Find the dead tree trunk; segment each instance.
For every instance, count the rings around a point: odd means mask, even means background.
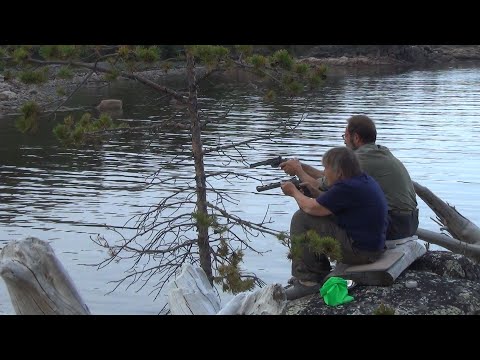
[[[418,237],[432,243],[446,248],[456,253],[463,254],[476,261],[480,261],[480,229],[469,220],[462,215],[453,207],[444,202],[434,194],[427,188],[415,182],[413,182],[417,195],[434,211],[437,216],[438,220],[443,226],[440,230],[445,230],[454,238],[451,238],[446,235],[433,232],[419,228],[417,232]]]
[[[191,53],[187,52],[187,73],[189,94],[188,105],[188,109],[191,121],[192,149],[194,158],[197,201],[196,200],[197,213],[205,219],[197,219],[198,241],[200,264],[211,284],[213,284],[213,279],[210,247],[208,231],[208,225],[204,222],[208,216],[207,208],[206,189],[206,181],[203,156],[204,158],[201,135],[201,126],[198,112],[197,93],[195,71],[194,57]]]
[[[87,315],[91,313],[76,289],[70,277],[60,262],[56,257],[52,248],[48,243],[33,237],[28,237],[23,240],[10,242],[3,248],[0,254],[0,275],[5,281],[16,315]]]
[[[470,244],[461,241],[457,239],[452,238],[446,235],[437,233],[424,229],[419,228],[416,233],[418,237],[426,241],[443,247],[455,253],[464,255],[477,262],[480,262],[480,244]]]

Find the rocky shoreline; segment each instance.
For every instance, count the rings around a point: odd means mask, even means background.
[[[305,52],[305,55],[300,57],[302,61],[315,63],[320,62],[329,66],[341,66],[345,67],[368,66],[380,66],[384,65],[397,66],[429,66],[443,64],[456,64],[462,62],[475,62],[480,61],[480,46],[472,45],[411,45],[407,46],[399,45],[385,45],[381,46],[367,45],[322,45],[316,46]]]
[[[452,65],[469,62],[480,62],[480,46],[446,45],[413,45],[409,46],[387,45],[378,46],[368,45],[319,45],[310,46],[297,55],[299,61],[308,63],[323,64],[327,66],[330,71],[326,73],[343,75],[351,71],[355,71],[361,68],[406,66],[415,67],[442,65]],[[27,101],[32,100],[44,108],[50,110],[55,109],[65,101],[70,93],[84,80],[88,72],[82,69],[77,70],[73,78],[69,80],[58,78],[58,66],[50,69],[48,82],[40,85],[27,85],[15,79],[6,80],[4,76],[0,73],[0,117],[11,115],[17,115],[21,106]],[[165,76],[162,70],[141,72],[146,78],[154,80],[161,76]],[[93,74],[89,79],[88,84],[104,82],[102,74]]]
[[[371,286],[357,286],[350,290],[348,294],[355,298],[352,302],[334,307],[327,306],[318,294],[312,295],[289,302],[284,313],[288,315],[362,315],[383,314],[406,315],[480,315],[480,266],[461,255],[443,251],[429,251],[417,260],[403,273],[396,280],[392,286],[385,287]],[[407,281],[416,281],[417,287],[406,287]]]
[[[45,109],[54,109],[68,99],[68,95],[86,78],[87,72],[77,72],[72,79],[61,79],[56,76],[56,68],[51,70],[48,82],[41,84],[25,84],[16,79],[5,80],[4,76],[0,75],[0,119],[4,116],[19,115],[20,108],[26,101],[35,101]],[[97,83],[102,81],[101,75],[93,74],[89,80]]]

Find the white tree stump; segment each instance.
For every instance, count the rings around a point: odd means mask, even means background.
[[[270,285],[250,293],[241,293],[237,295],[226,304],[216,315],[277,315],[282,314],[287,302],[284,287],[280,284],[268,284]]]
[[[91,313],[76,289],[72,280],[60,262],[56,257],[50,245],[46,242],[33,237],[28,237],[22,240],[9,242],[2,250],[0,254],[0,275],[5,282],[16,314],[21,315],[86,315]]]
[[[168,294],[168,299],[170,310],[172,315],[215,315],[220,309],[220,303],[204,271],[200,268],[195,268],[190,264],[184,264],[180,275],[175,280],[170,283],[170,290]]]
[[[213,288],[209,282],[203,270],[198,267],[194,268],[189,264],[183,265],[181,274],[170,285],[170,290],[168,294],[169,307],[172,315],[252,315],[281,314],[286,306],[286,296],[283,287],[279,284],[272,284],[252,292],[245,292],[237,295],[227,303],[225,307],[220,310],[220,302]]]

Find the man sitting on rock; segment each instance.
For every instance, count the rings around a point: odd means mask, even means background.
[[[329,259],[326,255],[313,252],[301,239],[310,230],[314,230],[321,237],[333,237],[340,245],[342,256],[342,263],[354,265],[366,264],[374,262],[380,257],[384,250],[387,225],[387,204],[385,196],[379,185],[372,177],[361,171],[358,159],[354,152],[346,147],[339,147],[328,150],[323,156],[324,174],[330,189],[315,198],[306,197],[292,182],[283,182],[281,187],[284,194],[293,197],[297,202],[300,209],[292,217],[290,229],[290,235],[292,239],[292,246],[300,246],[302,255],[292,259],[292,275],[296,278],[293,287],[286,289],[287,300],[291,300],[318,292],[325,277],[331,270]]]

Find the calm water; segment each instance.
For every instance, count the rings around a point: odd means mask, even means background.
[[[480,68],[457,68],[452,69],[364,74],[359,73],[341,77],[331,77],[313,97],[294,99],[278,98],[275,103],[266,103],[252,85],[233,86],[226,84],[201,94],[201,103],[210,117],[220,114],[233,104],[228,120],[216,121],[205,134],[205,147],[239,141],[277,129],[280,122],[293,126],[305,115],[304,120],[296,130],[275,141],[260,141],[252,148],[242,148],[248,163],[262,160],[276,155],[295,156],[314,166],[318,166],[321,155],[332,146],[340,146],[346,119],[353,113],[366,113],[374,119],[379,133],[377,143],[387,146],[404,162],[414,180],[426,186],[476,224],[480,224],[478,205],[480,201],[479,140],[480,130]],[[101,147],[75,150],[61,148],[50,134],[51,122],[36,136],[24,136],[15,131],[11,117],[0,120],[0,247],[10,240],[33,236],[49,241],[94,314],[157,314],[167,299],[162,293],[155,301],[149,286],[138,292],[140,284],[120,288],[108,295],[113,286],[109,281],[120,279],[129,266],[127,262],[113,263],[100,270],[87,264],[96,264],[106,257],[105,251],[94,244],[89,237],[99,234],[110,236],[104,225],[120,227],[130,218],[155,204],[161,196],[168,193],[169,187],[148,186],[151,175],[189,145],[187,133],[180,131],[141,138],[118,138]],[[256,185],[286,178],[281,170],[266,168],[249,169],[245,164],[228,162],[226,157],[207,157],[206,162],[207,171],[230,170],[254,176],[258,179],[237,179],[231,184],[221,180],[212,180],[212,185],[230,190],[237,202],[227,205],[228,210],[253,222],[261,222],[268,208],[267,218],[273,219],[272,228],[288,231],[291,216],[297,208],[294,199],[283,196],[279,188],[258,194],[255,190]],[[124,102],[124,119],[148,122],[167,117],[173,113],[166,100],[139,85],[121,83],[113,87],[87,88],[70,101],[70,105],[90,108],[106,97],[121,98]],[[290,263],[286,258],[286,249],[272,236],[255,238],[252,246],[266,252],[263,256],[249,254],[243,267],[255,273],[268,283],[277,282],[285,283],[290,275]],[[420,227],[438,232],[438,227],[430,218],[435,215],[419,198]],[[5,285],[0,281],[0,311],[13,312]],[[191,175],[185,167],[171,166],[162,170],[161,176]],[[227,154],[238,157],[238,153],[232,150]]]

